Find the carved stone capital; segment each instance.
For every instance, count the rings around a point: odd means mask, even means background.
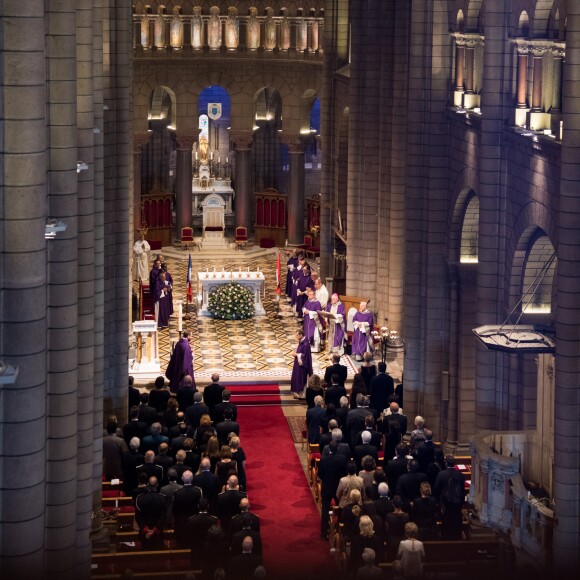
[[[253,132],[249,130],[230,130],[229,134],[231,142],[236,150],[249,150],[251,147],[253,139]]]
[[[565,48],[559,47],[554,47],[550,50],[552,54],[555,59],[564,59],[565,57],[566,51],[565,53]]]
[[[281,138],[281,142],[288,146],[288,150],[290,154],[299,154],[305,152],[305,144],[303,140],[299,136],[295,135],[286,135],[282,134]]]
[[[185,150],[192,150],[193,144],[197,141],[198,137],[197,135],[185,134],[179,134],[179,132],[176,136],[176,141],[178,149]]]
[[[530,52],[530,47],[527,45],[518,45],[517,49],[518,55],[527,56]]]
[[[543,46],[531,46],[530,48],[530,52],[534,58],[540,58],[544,56],[548,51],[548,48]]]
[[[149,142],[150,137],[150,133],[147,131],[139,131],[133,133],[133,137],[134,149],[135,152],[140,152],[145,145]]]

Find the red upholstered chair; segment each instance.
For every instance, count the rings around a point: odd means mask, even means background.
[[[181,247],[182,249],[190,247],[193,243],[193,229],[190,227],[183,227],[181,231]]]
[[[248,240],[247,232],[247,228],[243,226],[237,226],[235,232],[235,238],[236,248],[239,249],[246,248]]]

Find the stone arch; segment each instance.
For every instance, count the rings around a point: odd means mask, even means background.
[[[471,191],[471,195],[466,203],[463,222],[463,226],[461,232],[461,240],[459,261],[463,263],[478,263],[478,257],[479,221],[479,199],[475,193]]]
[[[176,107],[177,101],[175,92],[171,88],[161,85],[154,88],[150,95],[148,115],[148,119],[152,120],[157,119],[167,119],[171,124],[175,119]]]
[[[348,166],[349,144],[349,107],[345,107],[340,115],[338,133],[338,145],[336,163],[336,176],[337,184],[344,184],[348,183]],[[335,201],[335,206],[333,218],[335,221],[334,225],[338,228],[342,227],[343,232],[346,228],[347,208],[347,201],[346,188],[334,187],[337,197]],[[340,210],[341,219],[341,223],[338,223],[338,210]],[[344,191],[344,195],[340,196],[340,191]]]
[[[459,9],[461,10],[458,10],[455,22],[455,28],[456,32],[463,32],[465,29],[465,19],[463,10]]]
[[[554,0],[537,0],[534,12],[533,21],[533,36],[537,38],[548,37],[548,26],[550,17],[554,3]]]
[[[282,98],[278,90],[270,86],[266,86],[259,90],[254,94],[253,105],[254,120],[257,121],[261,120],[270,121],[274,120],[277,116],[281,117],[282,109]]]
[[[318,97],[317,92],[313,89],[307,89],[303,94],[300,103],[300,133],[304,135],[310,135],[311,131],[311,112]]]
[[[470,168],[465,168],[463,172],[459,175],[456,181],[454,199],[449,206],[450,210],[448,218],[449,227],[448,252],[447,258],[450,263],[457,263],[460,261],[461,241],[465,215],[468,205],[474,195],[477,197],[478,182],[476,173]]]
[[[461,32],[464,30],[463,26],[465,22],[465,16],[468,10],[468,4],[469,0],[454,0],[448,14],[449,26],[449,30],[456,32]],[[459,25],[461,22],[461,28]]]
[[[466,30],[470,32],[479,32],[480,22],[480,16],[481,10],[482,0],[470,0],[468,9],[467,13],[466,26]]]
[[[548,21],[548,34],[549,38],[561,40],[565,40],[566,36],[566,20],[567,16],[565,0],[556,0],[553,4]]]
[[[512,234],[506,254],[506,290],[505,303],[508,307],[508,311],[512,310],[521,297],[522,275],[526,257],[534,236],[538,230],[544,232],[554,246],[557,247],[557,232],[556,227],[546,206],[536,201],[532,201],[523,207],[513,225]]]
[[[551,312],[552,300],[554,293],[555,272],[557,264],[554,247],[549,237],[539,228],[533,238],[533,242],[529,247],[525,262],[522,280],[522,294],[524,301],[521,308],[527,313],[543,314]],[[529,292],[524,297],[523,292]]]

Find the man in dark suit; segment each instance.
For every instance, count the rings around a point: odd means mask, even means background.
[[[128,496],[138,485],[138,473],[136,469],[138,465],[142,465],[144,461],[144,456],[139,452],[140,444],[139,438],[135,437],[129,441],[129,452],[124,455],[122,460],[123,470],[123,489]]]
[[[213,411],[215,406],[222,402],[222,394],[224,387],[218,383],[220,377],[218,373],[214,373],[211,377],[212,382],[210,385],[206,386],[203,392],[203,400],[205,404],[209,407],[210,413],[213,419]]]
[[[142,549],[147,550],[154,550],[163,548],[163,540],[162,533],[164,524],[166,517],[166,497],[158,492],[158,480],[154,477],[149,477],[147,491],[137,496],[136,501],[135,519],[139,527],[139,532]]]
[[[424,473],[427,473],[428,466],[434,461],[435,457],[435,445],[432,439],[433,437],[433,432],[428,429],[424,429],[425,442],[417,451],[416,458],[419,464],[419,470]]]
[[[347,468],[348,458],[337,452],[338,448],[338,444],[333,440],[328,446],[329,454],[321,457],[318,472],[318,476],[321,481],[321,539],[327,539],[329,532],[329,513],[332,500],[334,498],[337,506],[336,491],[341,478],[347,474]]]
[[[169,452],[172,457],[175,457],[178,450],[183,449],[184,442],[187,437],[188,439],[187,430],[187,424],[184,422],[180,422],[177,426],[178,432],[171,440],[170,452]]]
[[[397,481],[396,494],[401,496],[405,507],[407,512],[411,503],[418,497],[420,497],[420,485],[423,481],[427,481],[427,476],[419,471],[419,463],[413,459],[408,462],[407,468],[408,472],[400,476]]]
[[[442,517],[441,534],[443,540],[461,540],[462,536],[462,522],[463,520],[462,509],[465,498],[465,479],[463,474],[459,470],[455,469],[455,458],[449,454],[445,459],[446,465],[446,469],[440,472],[436,478],[434,491],[441,507]]]
[[[181,386],[177,389],[176,393],[176,397],[180,409],[184,410],[193,404],[194,400],[194,396],[197,391],[193,383],[193,378],[189,375],[185,375],[181,382]]]
[[[229,566],[228,576],[240,580],[253,580],[256,568],[262,564],[262,558],[256,554],[253,554],[253,539],[248,535],[243,539],[242,546],[242,553],[234,556],[230,559]]]
[[[130,408],[129,417],[129,422],[123,426],[123,437],[128,446],[132,437],[137,437],[141,440],[148,434],[148,425],[144,422],[139,420],[139,406],[134,406]]]
[[[216,405],[214,409],[212,418],[215,424],[216,424],[224,420],[225,416],[225,409],[232,409],[232,417],[233,421],[237,421],[237,407],[234,403],[230,403],[231,393],[227,388],[222,391],[222,402]]]
[[[370,386],[370,407],[380,413],[384,411],[387,408],[390,396],[394,394],[394,382],[392,377],[387,374],[387,366],[385,362],[378,362],[378,374],[371,379]]]
[[[397,482],[399,477],[407,472],[407,466],[408,460],[406,457],[406,450],[404,445],[397,445],[395,450],[396,458],[387,461],[385,472],[386,472],[388,485],[392,495],[394,495],[397,488]]]
[[[233,414],[231,409],[226,408],[224,412],[224,420],[216,424],[215,427],[219,441],[220,441],[220,445],[226,445],[228,441],[228,435],[232,432],[239,436],[240,429],[239,424],[233,420]]]
[[[347,366],[340,364],[340,355],[335,352],[332,356],[332,360],[333,364],[325,368],[324,381],[328,386],[333,382],[332,378],[334,374],[338,377],[337,382],[339,385],[344,386],[347,378],[348,371]]]
[[[362,433],[366,432],[370,433],[371,437],[370,444],[374,446],[379,450],[383,449],[382,448],[382,433],[376,430],[375,429],[375,421],[373,415],[367,415],[365,418],[365,429],[359,434],[359,438],[357,440],[357,445],[360,445],[362,442]]]
[[[205,542],[207,533],[210,527],[219,523],[218,518],[208,513],[209,507],[209,501],[204,497],[199,500],[199,513],[190,517],[188,521],[188,537],[191,549],[191,563],[194,568],[199,565],[202,555],[202,544]]]
[[[203,401],[203,396],[201,392],[195,392],[193,399],[194,400],[193,404],[185,409],[185,420],[190,429],[191,434],[199,425],[201,416],[204,414],[210,414],[209,408]]]
[[[155,453],[151,450],[144,453],[144,461],[141,465],[137,465],[136,468],[137,478],[139,473],[145,472],[149,478],[151,477],[155,477],[159,483],[163,478],[163,468],[154,462],[155,458]]]
[[[362,458],[368,455],[372,457],[378,463],[378,448],[370,443],[371,439],[371,435],[369,431],[363,431],[361,434],[362,444],[355,446],[354,451],[354,457],[357,467],[357,471],[362,469]]]
[[[250,503],[248,498],[241,498],[240,505],[240,513],[232,518],[231,522],[230,531],[232,535],[242,529],[242,518],[245,514],[249,516],[251,528],[256,531],[260,533],[260,520],[259,516],[250,512]]]
[[[399,424],[399,431],[403,437],[406,434],[408,421],[407,420],[407,416],[401,413],[399,405],[395,402],[391,402],[389,405],[389,413],[385,414],[383,418],[383,428],[382,430],[385,435],[388,431],[388,422],[391,420],[397,421]]]
[[[323,400],[321,396],[315,396],[314,401],[315,406],[307,410],[306,415],[306,422],[308,433],[308,442],[311,444],[315,444],[319,442],[320,438],[320,428],[322,421],[326,414],[326,412],[322,405],[323,405]]]
[[[345,387],[339,384],[339,378],[336,374],[332,376],[332,382],[331,386],[325,391],[324,400],[327,407],[330,403],[334,405],[337,410],[340,406],[340,398],[347,395]]]
[[[174,493],[173,498],[173,506],[174,528],[176,542],[178,547],[182,548],[186,548],[190,547],[188,536],[188,524],[189,518],[199,512],[199,502],[202,497],[202,489],[192,485],[193,475],[188,469],[182,474],[183,487]]]
[[[139,407],[140,401],[140,391],[134,387],[134,377],[130,376],[128,378],[128,408],[130,409],[135,406]]]
[[[350,409],[350,405],[349,400],[347,396],[340,397],[340,407],[336,407],[336,419],[338,422],[338,427],[344,430],[346,426],[346,419],[348,412]]]
[[[320,435],[319,442],[319,450],[321,454],[323,452],[325,447],[331,442],[332,438],[332,431],[339,428],[336,419],[331,419],[328,423],[328,431]]]
[[[231,475],[228,479],[225,491],[218,495],[216,505],[216,514],[220,521],[225,533],[229,538],[231,520],[234,516],[240,513],[240,503],[243,498],[247,497],[246,493],[239,490],[238,476]]]
[[[201,467],[201,473],[195,476],[191,484],[202,489],[203,495],[210,503],[210,512],[214,514],[217,498],[221,488],[219,478],[215,474],[211,472],[211,464],[210,459],[206,457],[201,460],[200,469]]]
[[[139,420],[147,424],[148,427],[150,427],[157,417],[157,410],[153,407],[148,405],[149,399],[149,393],[141,393],[140,398],[141,404],[139,408],[139,412],[138,416]]]
[[[343,434],[341,428],[336,428],[331,431],[331,441],[335,441],[337,444],[337,453],[344,455],[348,459],[346,460],[351,460],[352,453],[350,447],[347,443],[343,442]],[[321,454],[327,455],[330,454],[329,444],[321,448]]]
[[[242,522],[242,529],[232,533],[232,537],[230,549],[232,556],[242,553],[242,545],[244,538],[248,536],[252,538],[253,542],[253,553],[259,556],[262,556],[262,541],[260,533],[252,528],[252,519],[249,513],[239,514]]]
[[[347,415],[346,424],[346,430],[351,448],[354,449],[359,435],[365,428],[365,417],[374,415],[369,409],[365,407],[365,395],[358,393],[356,397],[356,408],[350,410]]]
[[[164,476],[162,480],[160,481],[160,485],[166,485],[168,482],[168,470],[173,466],[174,462],[173,458],[168,454],[169,450],[169,445],[166,443],[161,443],[158,448],[158,452],[154,459],[154,463],[162,467]]]

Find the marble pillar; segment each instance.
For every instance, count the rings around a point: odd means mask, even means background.
[[[298,245],[304,243],[304,213],[305,203],[304,199],[305,173],[304,165],[305,161],[305,148],[303,143],[297,138],[287,141],[290,162],[288,196],[287,201],[287,232],[288,240],[290,245]]]
[[[143,151],[143,147],[149,142],[150,133],[147,131],[134,132],[133,139],[133,180],[134,184],[133,193],[133,235],[136,236],[137,229],[141,227],[142,223],[142,184],[141,167]]]
[[[192,219],[192,204],[193,200],[192,191],[192,149],[197,137],[190,135],[183,135],[178,133],[177,140],[176,181],[176,230],[175,235],[177,240],[181,240],[181,232],[183,227],[191,227]]]
[[[254,133],[250,130],[233,130],[230,131],[230,140],[235,151],[235,171],[233,187],[235,192],[235,223],[236,227],[243,226],[247,228],[249,236],[252,230],[252,202],[251,179],[251,147]]]

